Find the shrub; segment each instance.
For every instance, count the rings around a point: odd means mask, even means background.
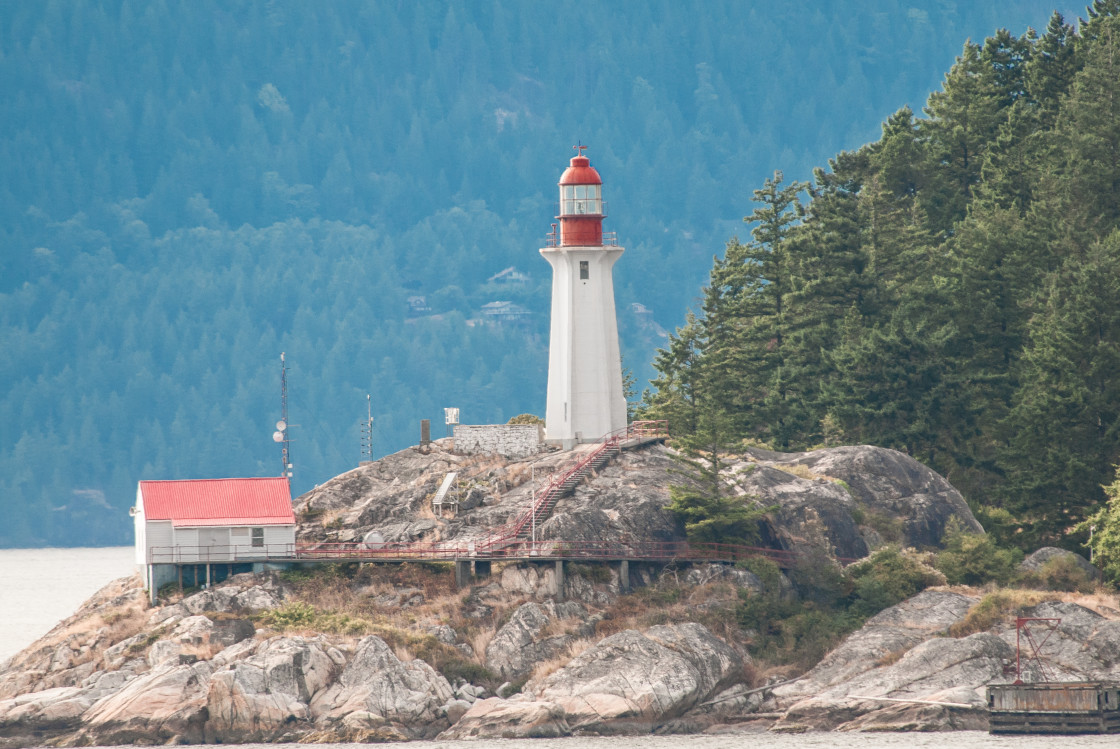
[[[1059,556],[1048,560],[1039,570],[1025,570],[1018,573],[1016,581],[1020,586],[1042,590],[1090,593],[1095,589],[1095,585],[1086,572],[1074,559],[1068,556]]]
[[[904,524],[901,518],[880,511],[866,510],[861,524],[869,527],[873,530],[885,541],[889,544],[900,544],[904,539]]]
[[[1015,575],[1017,565],[1024,557],[1019,549],[1000,548],[990,536],[966,532],[957,525],[946,534],[946,549],[937,555],[937,567],[951,584],[977,585],[993,581],[1004,586]]]
[[[984,596],[980,601],[971,608],[964,618],[950,626],[948,634],[953,637],[962,637],[979,632],[987,631],[1012,613],[1019,614],[1029,607],[1046,599],[1046,595],[1040,592],[1015,590],[998,590]]]
[[[853,605],[859,613],[869,616],[898,603],[928,587],[946,583],[944,575],[922,563],[914,557],[903,552],[896,546],[887,546],[877,550],[867,558],[849,566],[846,571],[854,582]]]
[[[761,580],[766,591],[779,591],[781,586],[781,569],[776,563],[763,557],[754,557],[739,562],[735,565],[751,572]]]

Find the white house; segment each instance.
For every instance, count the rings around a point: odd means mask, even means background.
[[[294,556],[296,522],[292,509],[289,483],[285,477],[271,478],[243,478],[139,482],[136,504],[134,508],[136,563],[141,566],[145,586],[153,597],[161,585],[176,580],[186,565],[205,565],[206,581],[210,580],[211,564],[226,565],[226,569]]]

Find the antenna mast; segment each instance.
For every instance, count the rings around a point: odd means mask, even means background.
[[[364,422],[360,422],[361,426],[361,445],[360,464],[373,461],[373,422],[371,408],[371,399],[369,394],[367,394],[367,417]]]
[[[285,353],[281,352],[281,420],[276,423],[276,430],[273,435],[273,441],[282,444],[282,471],[281,476],[291,479],[292,475],[292,465],[290,461],[290,440],[288,434],[288,405],[286,377],[286,366]]]

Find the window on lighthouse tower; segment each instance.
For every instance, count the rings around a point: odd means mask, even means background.
[[[562,190],[562,201],[561,214],[566,215],[574,215],[585,214],[598,215],[602,213],[600,185],[563,185]]]

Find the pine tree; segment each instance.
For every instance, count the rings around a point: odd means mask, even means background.
[[[937,233],[949,233],[956,222],[963,218],[979,177],[984,155],[990,142],[995,138],[1001,117],[1001,109],[1009,105],[1012,97],[1010,91],[1001,90],[991,69],[982,57],[980,46],[969,42],[946,77],[942,90],[931,94],[925,112],[930,118],[920,123],[919,131],[928,142],[929,151],[937,170],[933,174],[932,193],[926,197],[927,211],[931,218],[930,228]]]
[[[868,260],[862,240],[860,205],[856,195],[839,175],[818,170],[811,208],[804,223],[790,237],[791,290],[787,298],[785,368],[787,383],[785,433],[780,440],[783,444],[809,447],[823,440],[821,428],[826,412],[823,401],[822,384],[832,376],[832,368],[825,355],[839,337],[841,323],[850,308],[864,312],[871,302],[871,280],[867,274]]]
[[[1106,241],[1094,244],[1083,256],[1070,257],[1051,278],[1038,298],[1019,374],[1020,383],[1008,418],[1010,435],[1006,461],[1010,469],[1007,491],[1010,508],[1026,521],[1033,535],[1052,542],[1060,540],[1067,529],[1083,518],[1090,507],[1101,500],[1100,487],[1107,479],[1109,470],[1120,458],[1120,365],[1120,253],[1120,232],[1114,232]]]
[[[737,345],[749,353],[752,366],[739,372],[738,389],[756,394],[750,413],[746,415],[750,430],[780,448],[788,446],[790,440],[788,373],[786,366],[788,323],[788,298],[792,290],[793,274],[790,241],[792,229],[804,214],[799,196],[807,185],[796,181],[783,185],[783,173],[775,172],[774,176],[766,180],[762,189],[754,191],[754,201],[760,205],[743,221],[754,224],[751,242],[743,246],[742,261],[732,272],[742,275],[740,296],[735,308],[740,319]]]
[[[759,523],[767,511],[752,497],[729,495],[722,474],[726,467],[725,461],[733,443],[730,422],[717,404],[702,402],[696,432],[675,441],[679,451],[675,457],[681,467],[671,469],[685,481],[670,486],[671,501],[667,508],[680,520],[690,543],[726,543],[752,545],[757,544],[760,536]]]

